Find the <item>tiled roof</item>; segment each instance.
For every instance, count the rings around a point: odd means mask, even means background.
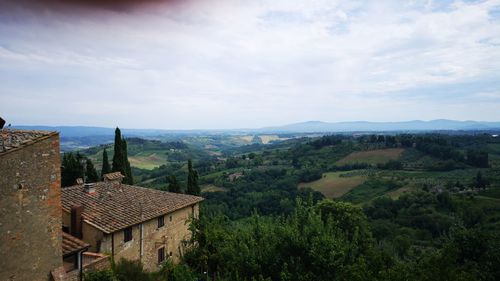
[[[90,245],[79,239],[67,233],[63,232],[62,239],[62,248],[63,256],[64,256],[77,252],[84,250],[90,247]]]
[[[183,194],[172,193],[153,189],[110,182],[99,182],[94,185],[96,191],[90,194],[85,192],[83,186],[79,185],[62,188],[62,206],[65,211],[70,212],[72,206],[80,205],[84,206],[82,216],[84,221],[107,233],[111,233],[116,231],[157,217],[194,204],[204,200],[202,197]]]
[[[120,180],[124,178],[124,176],[120,173],[122,172],[112,172],[114,173],[110,173],[104,174],[103,178],[106,180],[112,181],[115,180]]]
[[[0,132],[0,155],[6,152],[20,148],[24,146],[29,145],[53,135],[57,135],[59,133],[50,131],[32,130],[26,130],[6,129],[2,129]]]

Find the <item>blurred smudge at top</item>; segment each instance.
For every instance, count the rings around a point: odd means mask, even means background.
[[[93,10],[107,10],[120,11],[125,12],[137,8],[154,5],[155,4],[168,4],[175,5],[188,1],[176,0],[13,0],[15,1],[7,0],[0,0],[0,9],[3,7],[8,9],[9,7],[18,6],[28,9],[34,10],[45,9],[57,10],[61,9],[68,10],[81,8]]]

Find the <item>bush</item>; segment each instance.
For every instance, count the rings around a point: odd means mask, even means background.
[[[114,281],[116,280],[112,271],[110,270],[102,270],[104,271],[89,272],[84,274],[83,276],[83,280],[86,281]]]
[[[113,270],[117,279],[120,281],[148,281],[152,280],[149,274],[145,271],[141,262],[139,261],[133,261],[122,258],[119,262],[113,265]]]

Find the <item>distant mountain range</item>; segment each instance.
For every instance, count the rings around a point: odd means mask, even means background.
[[[122,133],[127,136],[141,136],[148,137],[170,134],[215,134],[260,133],[323,133],[346,132],[379,132],[402,131],[456,131],[460,130],[464,131],[481,130],[500,130],[500,122],[462,121],[439,119],[440,120],[423,121],[419,120],[399,122],[370,122],[366,121],[346,122],[337,122],[333,123],[318,121],[312,121],[297,123],[281,126],[252,129],[212,130],[174,130],[152,129],[121,129]],[[23,126],[13,126],[14,128],[25,129],[44,130],[59,131],[62,137],[71,138],[94,136],[110,136],[114,135],[114,128],[79,126]]]
[[[280,132],[356,132],[391,131],[425,131],[458,130],[483,130],[500,129],[500,122],[461,121],[438,119],[439,120],[424,121],[418,120],[399,122],[370,122],[366,121],[346,122],[340,122],[332,123],[317,121],[313,121],[291,124],[283,126],[262,128],[263,131]]]

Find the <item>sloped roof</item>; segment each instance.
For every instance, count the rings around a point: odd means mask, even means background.
[[[46,131],[38,130],[28,130],[6,129],[2,129],[0,132],[0,156],[4,153],[18,149],[49,137],[58,134],[57,132]]]
[[[136,186],[110,182],[99,182],[94,185],[95,192],[90,194],[84,191],[84,186],[78,185],[62,188],[61,193],[62,206],[65,211],[70,212],[72,206],[79,205],[83,205],[83,211],[82,216],[84,221],[96,227],[106,233],[110,233],[154,218],[197,203],[205,199],[201,197],[174,193]]]
[[[124,178],[124,176],[120,173],[122,172],[112,172],[114,173],[110,173],[104,174],[103,178],[106,180],[110,180],[111,181],[116,180],[120,180]]]
[[[75,253],[80,251],[85,250],[90,247],[90,245],[79,239],[67,233],[63,232],[62,239],[62,248],[63,256],[64,256]]]

